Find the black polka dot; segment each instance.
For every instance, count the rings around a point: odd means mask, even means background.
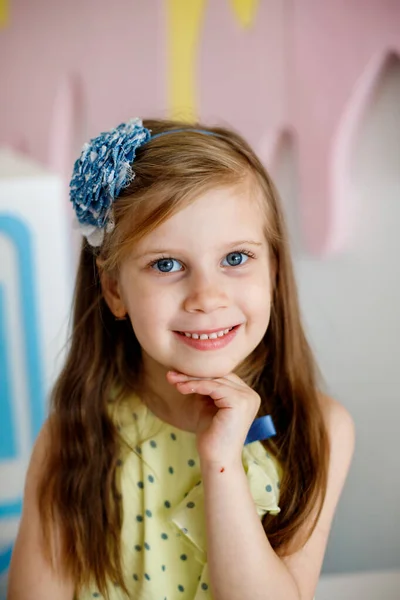
[[[154,481],[154,477],[151,475],[150,476],[149,474],[148,479],[152,484]]]
[[[146,550],[150,550],[150,545],[146,542],[145,541],[144,546]]]
[[[146,580],[150,580],[150,576],[146,573],[145,572],[144,576]]]
[[[140,489],[143,489],[144,487],[144,483],[141,481],[140,480],[137,484]]]
[[[277,488],[280,489],[280,483],[278,480],[277,484]]]
[[[188,460],[188,465],[192,467],[195,466],[195,461],[193,459],[189,459],[191,460]]]
[[[166,533],[162,533],[161,536],[161,538],[165,540],[168,539],[168,535]]]
[[[100,594],[97,592],[96,592],[92,594],[92,597],[97,597],[95,598],[100,597]]]
[[[170,508],[171,506],[170,502],[167,500],[166,499],[165,503],[164,503],[166,508]]]
[[[136,446],[135,449],[136,452],[140,454],[142,453],[142,451],[140,447],[138,446]]]
[[[123,462],[121,459],[118,459],[117,462],[117,466],[120,466],[118,467],[122,466]]]
[[[162,567],[162,571],[165,571],[166,570],[166,566],[164,565],[162,565],[161,569]]]
[[[133,579],[136,581],[140,580],[139,579],[137,574],[133,574]]]
[[[141,515],[137,515],[136,520],[139,522],[143,522],[143,517]]]
[[[153,440],[150,441],[150,445],[152,448],[156,448],[157,447],[157,443]]]
[[[184,591],[184,587],[182,585],[178,585],[178,589],[181,593],[182,592]]]
[[[202,582],[201,587],[203,590],[207,590],[208,589],[208,585],[205,583],[203,583]]]
[[[170,466],[169,469],[169,473],[172,474],[174,473],[174,470],[172,466]]]
[[[150,517],[152,517],[152,513],[151,511],[147,509],[146,512],[145,510],[147,516]]]
[[[177,439],[175,433],[174,433],[169,434],[171,435],[172,440],[176,441],[175,440]]]
[[[135,411],[132,415],[135,420],[139,419],[138,418],[137,412],[136,414]]]
[[[266,489],[267,492],[272,492],[272,486],[268,484],[265,489]]]
[[[193,502],[188,502],[187,505],[188,508],[193,508],[195,507],[195,503]]]
[[[186,561],[187,559],[187,555],[183,554],[180,556],[180,558],[182,561]]]
[[[143,548],[139,545],[135,545],[135,550],[137,551],[141,551],[142,549]]]
[[[188,533],[188,529],[184,527],[181,529],[183,533],[187,534]],[[179,536],[180,536],[180,534],[176,534]]]

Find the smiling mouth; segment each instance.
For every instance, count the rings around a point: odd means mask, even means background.
[[[223,338],[226,335],[231,331],[239,327],[238,325],[227,328],[211,331],[207,332],[207,333],[199,331],[200,332],[187,332],[177,331],[178,334],[186,337],[198,340],[202,340]]]

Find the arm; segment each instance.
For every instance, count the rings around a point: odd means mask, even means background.
[[[332,400],[325,399],[325,411],[331,445],[331,454],[327,493],[323,508],[314,532],[304,547],[295,553],[282,559],[274,552],[267,539],[253,502],[242,465],[238,462],[233,464],[222,473],[215,467],[206,463],[202,465],[208,545],[208,560],[212,589],[216,600],[311,600],[315,592],[333,517],[350,464],[354,445],[354,430],[351,418],[345,409]]]
[[[41,470],[49,443],[48,428],[47,423],[39,435],[33,451],[26,479],[24,498],[23,511],[18,534],[13,552],[9,574],[7,600],[66,600],[72,600],[74,594],[73,583],[62,576],[60,572],[60,565],[56,565],[57,569],[57,575],[53,570],[51,566],[43,556],[41,529],[37,499],[37,488]]]

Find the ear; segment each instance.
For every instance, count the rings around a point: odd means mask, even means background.
[[[118,319],[122,319],[127,315],[127,310],[121,294],[120,284],[117,278],[106,272],[102,267],[102,261],[97,258],[96,263],[98,268],[103,296],[106,303],[113,315]]]

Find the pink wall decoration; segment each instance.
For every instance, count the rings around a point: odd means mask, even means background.
[[[351,1],[319,2],[315,0],[294,0],[290,2],[262,1],[250,31],[242,32],[231,17],[227,2],[216,2],[206,16],[200,59],[200,107],[206,119],[222,118],[246,134],[272,170],[283,137],[289,133],[296,147],[299,178],[301,227],[306,248],[314,254],[328,254],[343,249],[349,239],[351,224],[347,177],[353,137],[386,61],[392,53],[400,54],[400,3],[395,0],[363,0],[360,19],[361,2]]]
[[[68,2],[41,0],[29,5],[23,0],[10,0],[8,25],[0,30],[1,79],[0,110],[0,143],[24,150],[36,159],[68,178],[76,152],[86,138],[133,115],[152,116],[179,116],[189,120],[199,117],[208,122],[224,122],[236,128],[247,137],[273,172],[283,137],[289,135],[296,148],[299,179],[299,205],[304,248],[317,255],[333,253],[345,248],[351,228],[347,175],[354,135],[386,59],[392,54],[400,54],[400,3],[396,0],[337,0],[331,3],[312,0],[192,0],[153,0],[149,2],[134,0],[72,0]],[[7,6],[6,0],[0,0],[0,6]]]
[[[287,91],[288,95],[290,121],[294,128],[298,147],[300,202],[303,227],[306,231],[310,249],[314,251],[334,251],[346,245],[351,229],[346,181],[353,138],[386,61],[392,53],[400,54],[400,3],[396,0],[336,0],[332,2],[319,2],[315,0],[293,0],[293,9],[289,42],[291,48]]]

